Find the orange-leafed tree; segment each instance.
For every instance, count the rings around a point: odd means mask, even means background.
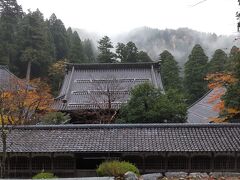
[[[220,113],[220,116],[215,118],[210,118],[211,121],[214,122],[218,123],[227,121],[228,119],[229,114],[231,110],[232,109],[226,108],[223,97],[224,96],[226,92],[226,88],[232,84],[236,82],[236,80],[232,74],[221,72],[223,73],[218,73],[208,74],[206,78],[207,81],[209,81],[208,85],[209,89],[213,90],[214,93],[211,96],[208,100],[209,103],[213,103],[216,102],[213,108],[213,110],[214,110]],[[228,116],[223,116],[223,114],[227,115]],[[228,115],[226,114],[228,111]]]
[[[4,178],[5,176],[5,166],[7,151],[11,143],[12,142],[8,142],[8,136],[14,126],[17,125],[34,124],[39,121],[40,117],[44,114],[51,110],[51,105],[53,100],[51,95],[49,86],[45,83],[37,79],[33,80],[30,85],[23,81],[15,78],[11,78],[6,82],[7,84],[0,86],[0,122],[1,132],[2,152],[3,152],[1,161],[0,165],[1,173],[1,177]]]
[[[206,80],[210,81],[208,85],[210,89],[214,89],[215,90],[213,95],[209,100],[210,102],[214,102],[218,99],[220,99],[215,105],[214,109],[220,112],[220,116],[217,118],[213,118],[212,121],[217,122],[239,122],[240,118],[240,64],[240,52],[238,48],[237,51],[236,51],[230,55],[230,59],[229,61],[228,68],[225,72],[209,74],[206,79]]]

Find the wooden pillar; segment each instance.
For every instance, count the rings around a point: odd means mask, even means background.
[[[146,171],[145,166],[145,154],[143,154],[142,157],[142,163],[143,169],[143,173],[145,173],[145,169]]]
[[[11,154],[7,153],[7,159],[6,163],[7,161],[7,166],[6,170],[7,172],[6,173],[9,178],[10,174],[10,155]]]
[[[191,170],[191,153],[189,151],[188,156],[188,171],[190,174]]]
[[[235,153],[235,158],[234,156],[235,162],[234,160],[235,165],[234,166],[234,171],[237,172],[238,172],[237,163],[238,158],[237,153],[236,151]]]
[[[77,166],[76,159],[76,155],[75,153],[73,157],[74,165],[74,177],[77,177]]]
[[[214,159],[215,157],[213,151],[211,154],[211,165],[210,169],[211,167],[211,172],[214,172]]]
[[[168,166],[168,152],[166,152],[165,155],[165,172],[167,172],[168,168],[167,170]]]
[[[33,174],[32,171],[32,153],[29,153],[29,175],[31,178]]]
[[[54,153],[51,153],[51,172],[55,173],[54,172]]]

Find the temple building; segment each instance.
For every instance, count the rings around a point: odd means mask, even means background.
[[[24,81],[15,76],[13,73],[11,73],[7,67],[8,66],[4,66],[0,65],[0,88],[4,90],[8,89],[15,88],[16,84],[15,82],[17,81],[22,82],[20,81],[24,82]]]
[[[160,64],[157,62],[149,62],[147,63],[116,63],[84,64],[67,64],[65,77],[59,95],[55,100],[55,104],[54,107],[56,110],[70,113],[75,122],[78,121],[77,123],[86,123],[86,120],[79,120],[80,115],[81,116],[87,117],[83,115],[84,112],[91,115],[91,112],[100,112],[104,111],[110,112],[111,115],[115,113],[115,111],[119,109],[122,104],[126,103],[129,98],[130,92],[133,87],[139,84],[146,82],[152,83],[156,87],[163,91],[163,87],[161,79],[160,70]],[[93,115],[92,119],[97,119],[99,118]],[[81,112],[81,115],[78,113]]]
[[[240,124],[131,124],[99,125],[87,124],[85,125],[75,125],[19,126],[13,127],[8,136],[7,141],[7,160],[6,164],[7,176],[11,178],[18,177],[29,177],[41,171],[52,172],[61,177],[73,177],[96,176],[96,169],[99,164],[106,160],[125,160],[133,163],[139,168],[141,173],[168,172],[235,172],[239,172],[240,166]],[[0,142],[0,150],[2,150],[2,142]]]
[[[188,113],[187,122],[190,123],[211,123],[214,118],[218,118],[219,114],[219,111],[215,108],[214,107],[220,100],[220,98],[213,98],[217,95],[215,94],[221,94],[225,92],[227,90],[224,88],[216,88],[212,90],[211,90],[208,92],[201,98],[188,108]]]

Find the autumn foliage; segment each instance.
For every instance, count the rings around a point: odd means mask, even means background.
[[[34,123],[38,121],[40,116],[49,111],[51,111],[51,105],[53,101],[52,97],[50,93],[50,89],[48,85],[38,79],[33,80],[29,85],[24,81],[16,79],[10,79],[8,88],[0,89],[0,120],[1,124],[9,124],[13,125],[26,124],[30,124]]]
[[[227,87],[228,87],[236,83],[237,82],[237,78],[235,78],[233,74],[229,73],[227,73],[221,72],[223,73],[218,73],[208,74],[206,78],[204,78],[208,81],[209,81],[208,87],[214,91],[213,95],[209,98],[208,102],[211,103],[212,103],[216,102],[213,108],[214,110],[219,112],[221,116],[216,118],[211,118],[210,120],[217,123],[225,122],[229,120],[229,118],[233,117],[237,114],[240,113],[240,109],[237,108],[227,107],[223,98],[224,94],[225,95]]]

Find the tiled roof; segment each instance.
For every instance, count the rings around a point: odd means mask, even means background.
[[[7,87],[7,89],[10,88],[10,83],[11,79],[15,78],[19,79],[17,77],[10,72],[6,66],[4,66],[0,65],[0,88],[6,89]]]
[[[0,88],[6,90],[12,90],[18,88],[19,83],[20,83],[27,86],[25,87],[29,89],[34,89],[34,87],[32,86],[27,85],[26,81],[23,81],[25,80],[19,78],[12,73],[11,73],[7,67],[7,66],[0,65]]]
[[[70,125],[36,126],[19,126],[14,128],[8,136],[8,152],[171,152],[175,151],[184,152],[223,152],[232,151],[230,152],[240,151],[240,124],[146,124],[116,125],[85,125]],[[2,149],[1,141],[0,143],[0,150]]]
[[[220,99],[219,98],[213,101],[211,100],[213,96],[217,93],[225,92],[226,90],[223,88],[216,88],[212,90],[211,90],[198,101],[193,104],[188,110],[188,117],[187,122],[190,123],[210,123],[212,118],[216,118],[219,116],[219,112],[214,109],[214,105],[220,101]]]
[[[66,70],[67,70],[65,76],[61,90],[59,96],[55,100],[55,106],[54,106],[56,110],[65,110],[88,109],[104,109],[108,106],[109,98],[113,109],[118,109],[124,103],[126,103],[129,98],[131,88],[141,83],[145,82],[149,82],[159,89],[163,90],[163,88],[160,73],[159,74],[160,67],[159,63],[155,62],[156,63],[122,63],[82,64],[68,64]],[[111,95],[109,97],[109,91]]]

